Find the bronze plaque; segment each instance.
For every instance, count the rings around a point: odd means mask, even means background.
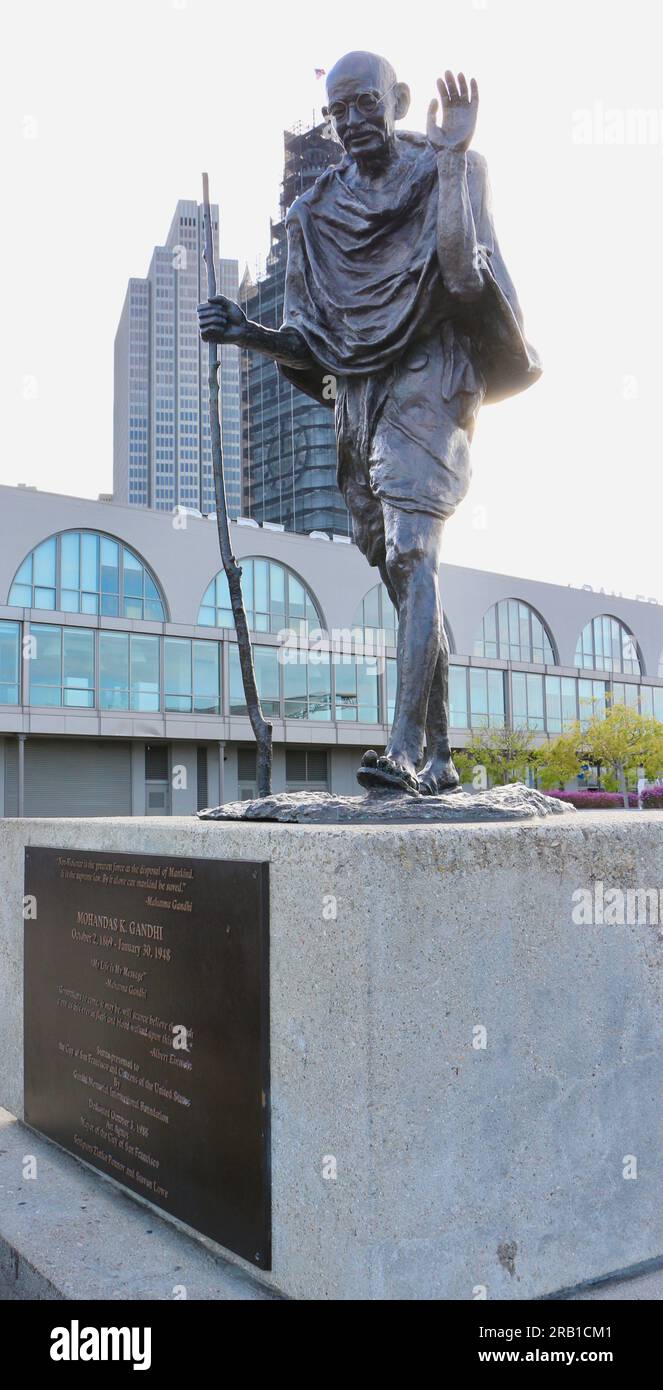
[[[262,863],[28,847],[25,852],[25,1122],[78,1157],[262,1269],[271,1268],[269,1109],[269,867]]]

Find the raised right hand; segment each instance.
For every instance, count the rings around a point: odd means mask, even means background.
[[[200,334],[202,341],[210,343],[241,344],[247,318],[240,306],[223,295],[219,294],[197,306]]]
[[[438,127],[436,118],[438,103],[435,99],[429,104],[427,128],[428,141],[438,153],[445,151],[465,152],[470,146],[477,122],[479,98],[477,82],[472,78],[469,89],[464,73],[459,73],[457,80],[452,71],[447,69],[444,80],[438,79],[437,84],[442,111],[442,125]]]

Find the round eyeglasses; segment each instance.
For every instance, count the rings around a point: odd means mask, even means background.
[[[324,118],[331,117],[335,123],[343,122],[347,117],[350,107],[354,106],[359,114],[369,116],[375,112],[380,104],[397,83],[393,82],[385,91],[379,93],[374,90],[361,93],[349,101],[338,100],[331,103],[329,107],[322,107],[322,114]]]

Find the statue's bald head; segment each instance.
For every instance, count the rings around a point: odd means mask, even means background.
[[[376,54],[366,51],[352,51],[339,59],[328,74],[326,83],[328,95],[332,99],[331,93],[336,83],[346,78],[353,80],[357,77],[365,77],[370,76],[372,85],[379,91],[385,90],[397,81],[395,69],[388,60]]]
[[[395,123],[405,115],[409,107],[410,93],[406,84],[398,82],[394,68],[385,58],[367,51],[353,51],[340,58],[330,71],[327,78],[328,106],[337,135],[347,152],[359,163],[369,163],[382,160],[393,144]],[[374,109],[365,100],[357,105],[357,99],[371,94],[374,99]]]

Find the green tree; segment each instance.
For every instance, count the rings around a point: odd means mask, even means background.
[[[474,766],[483,766],[493,783],[501,785],[524,779],[528,766],[537,766],[540,754],[535,748],[532,734],[524,729],[497,728],[481,730],[475,734],[472,743],[467,751]]]
[[[473,783],[475,769],[477,765],[476,760],[468,750],[458,750],[453,752],[453,761],[459,775],[462,784]]]
[[[567,783],[578,776],[583,760],[581,749],[582,745],[582,735],[580,726],[577,722],[567,731],[539,750],[538,777],[542,787],[546,790],[556,787],[563,789]]]
[[[648,778],[655,778],[663,768],[663,724],[624,705],[616,704],[607,711],[605,717],[594,716],[581,732],[581,748],[587,760],[606,769],[615,778],[626,808],[628,808],[628,781],[636,776],[641,766]]]

